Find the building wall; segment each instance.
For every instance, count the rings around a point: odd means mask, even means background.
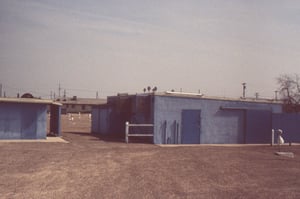
[[[154,123],[154,137],[153,142],[156,144],[161,144],[214,143],[224,144],[237,143],[270,143],[271,139],[271,130],[273,126],[272,119],[272,114],[276,114],[282,113],[282,108],[281,104],[257,102],[211,99],[191,97],[156,95],[132,95],[121,97],[117,96],[109,98],[107,106],[98,106],[93,108],[92,115],[92,132],[103,134],[111,134],[124,136],[125,126],[125,122],[136,123]],[[194,132],[199,134],[193,134]]]
[[[92,133],[96,133],[100,132],[100,118],[99,113],[100,109],[97,105],[97,108],[96,106],[92,108],[92,113],[91,120],[92,120],[91,127],[91,131]]]
[[[284,113],[282,114],[273,114],[272,121],[272,128],[275,130],[282,129],[283,131],[283,137],[286,142],[300,142],[300,113]]]
[[[107,134],[110,132],[110,119],[111,109],[108,107],[101,107],[101,108],[97,106],[98,107],[93,107],[92,112],[92,125],[91,129],[92,133],[96,133]]]
[[[268,110],[256,110],[248,109],[250,110],[245,110],[245,118],[246,124],[245,129],[245,139],[244,143],[270,143],[272,135],[271,136],[272,122],[272,111]]]
[[[73,113],[80,113],[78,112],[85,113],[91,113],[92,111],[92,105],[82,104],[63,104],[62,109],[62,114]]]
[[[109,97],[107,101],[108,103],[107,105],[93,106],[92,111],[92,132],[94,133],[116,135],[114,136],[125,137],[125,124],[127,121],[131,123],[153,123],[152,107],[151,105],[152,95],[129,95],[127,96],[119,96]]]
[[[50,134],[56,136],[60,136],[61,134],[61,106],[56,105],[52,104],[51,106],[50,104]]]
[[[47,106],[44,104],[39,104],[17,103],[0,103],[0,139],[45,139],[47,134],[47,128],[46,130],[47,122]]]
[[[170,96],[155,96],[154,105],[154,144],[176,143],[175,141],[182,144],[182,110],[201,110],[199,121],[200,140],[196,143],[247,143],[246,138],[247,129],[246,128],[247,119],[247,109],[260,111],[264,110],[273,113],[281,113],[282,109],[280,104],[273,104],[239,101],[230,101],[209,99],[189,98]],[[219,108],[222,107],[232,107],[237,109],[223,110]],[[177,131],[177,134],[175,126],[178,126]],[[173,138],[175,134],[177,137]]]

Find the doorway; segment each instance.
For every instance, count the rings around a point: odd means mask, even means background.
[[[182,110],[182,130],[181,143],[184,144],[200,144],[200,140],[201,124],[201,110]]]

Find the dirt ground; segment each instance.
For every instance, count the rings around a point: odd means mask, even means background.
[[[127,143],[110,140],[104,140],[89,133],[90,129],[90,121],[87,115],[81,115],[80,119],[76,114],[73,121],[69,120],[67,116],[63,116],[62,126],[63,130],[62,137],[70,143],[43,143],[39,142],[29,143],[0,143],[0,198],[112,198],[242,198],[300,198],[300,146],[284,146],[283,150],[294,152],[295,157],[291,158],[274,155],[276,148],[269,146],[204,146],[162,147],[150,144]]]

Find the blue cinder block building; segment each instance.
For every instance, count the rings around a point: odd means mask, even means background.
[[[282,103],[272,100],[242,99],[234,99],[211,97],[203,96],[199,94],[171,92],[155,93],[131,95],[121,95],[108,97],[106,105],[94,106],[92,112],[92,132],[103,134],[124,136],[125,122],[141,124],[154,124],[153,131],[154,135],[153,139],[153,143],[158,144],[226,144],[259,143],[271,143],[271,132],[273,127],[280,128],[281,119],[278,116],[282,114]],[[291,140],[296,136],[292,135]],[[274,118],[276,114],[277,118]]]
[[[46,139],[47,133],[47,111],[50,110],[50,133],[60,137],[61,132],[60,121],[60,116],[61,104],[49,100],[45,100],[26,98],[0,98],[0,139]]]

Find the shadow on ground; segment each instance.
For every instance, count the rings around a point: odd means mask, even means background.
[[[64,132],[64,134],[68,134],[90,138],[89,140],[98,140],[109,142],[120,143],[124,143],[125,141],[124,137],[108,135],[101,135],[94,133],[78,132]]]
[[[122,135],[102,135],[94,133],[80,132],[64,132],[64,134],[69,134],[73,135],[86,137],[90,139],[88,140],[96,140],[108,142],[117,143],[125,143],[125,137]],[[131,143],[138,143],[149,144],[153,144],[153,138],[143,137],[133,137],[128,141]]]

